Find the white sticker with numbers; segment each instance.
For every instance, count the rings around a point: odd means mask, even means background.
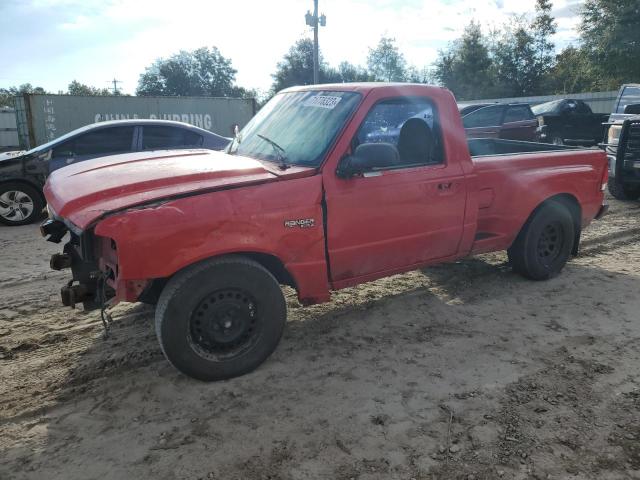
[[[310,98],[304,102],[304,106],[316,107],[328,109],[333,109],[340,101],[342,97],[335,96],[317,95]]]

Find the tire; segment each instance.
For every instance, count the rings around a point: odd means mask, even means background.
[[[29,224],[41,218],[45,203],[41,193],[35,188],[25,183],[19,182],[7,182],[0,185],[0,223],[9,226],[16,226]]]
[[[239,256],[230,256],[205,261],[186,268],[170,279],[160,295],[155,314],[156,333],[164,355],[172,365],[187,376],[204,381],[222,380],[239,376],[252,371],[265,361],[275,349],[281,338],[286,320],[286,304],[281,288],[272,274],[255,261]]]
[[[619,200],[636,200],[640,198],[640,187],[632,188],[616,181],[615,178],[609,178],[608,183],[608,189],[611,195],[615,198]]]
[[[524,226],[513,244],[508,250],[508,256],[514,271],[532,280],[547,280],[557,275],[563,268],[571,256],[575,239],[575,228],[574,221],[567,207],[557,202],[549,202],[539,207],[532,215]]]

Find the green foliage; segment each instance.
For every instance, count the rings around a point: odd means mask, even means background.
[[[114,94],[109,89],[105,88],[101,89],[83,84],[75,80],[73,80],[68,86],[67,94],[70,95],[100,96],[106,96]]]
[[[487,39],[483,35],[479,24],[472,21],[465,29],[462,38],[450,45],[448,49],[439,52],[439,56],[435,63],[435,77],[442,84],[454,92],[456,96],[463,99],[480,98],[486,96],[491,96],[494,90],[492,74],[492,61],[490,57]]]
[[[203,96],[231,97],[245,95],[246,91],[234,85],[235,81],[236,70],[232,67],[231,60],[224,57],[216,47],[209,48],[202,47],[192,51],[181,51],[167,59],[157,59],[140,77],[136,93],[140,95]]]
[[[374,81],[372,76],[365,68],[350,63],[346,61],[344,61],[339,64],[337,72],[339,76],[339,81],[343,83],[358,82],[363,82]]]
[[[548,88],[547,93],[560,94],[566,94],[580,92],[596,91],[600,89],[600,84],[599,77],[595,69],[586,52],[580,48],[569,46],[556,56],[555,63],[548,76],[547,81]]]
[[[375,81],[398,82],[402,82],[407,80],[407,64],[403,54],[399,50],[395,43],[395,38],[382,37],[375,48],[370,48],[367,60],[368,71]]]
[[[33,87],[30,83],[26,83],[17,87],[15,86],[10,87],[6,88],[0,88],[0,107],[5,106],[13,107],[14,104],[13,99],[15,96],[20,95],[24,93],[43,94],[49,93],[41,87]]]
[[[282,89],[297,85],[306,85],[313,84],[313,40],[305,38],[297,41],[284,56],[282,60],[277,64],[276,72],[272,74],[273,82],[272,89],[273,93],[277,92]],[[324,61],[321,52],[319,52],[319,77],[320,83],[327,83],[340,82],[340,72],[328,67]]]
[[[617,88],[621,83],[636,82],[640,80],[640,17],[640,3],[636,0],[586,0],[581,11],[582,19],[580,29],[584,50],[592,63],[596,77],[595,81],[603,88]]]

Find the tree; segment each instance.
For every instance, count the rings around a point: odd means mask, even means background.
[[[555,63],[548,76],[548,81],[549,93],[563,94],[592,91],[597,91],[600,82],[597,70],[592,63],[587,53],[581,48],[577,48],[573,46],[569,46],[556,56]]]
[[[640,76],[640,64],[637,60],[640,56],[640,5],[637,0],[586,0],[581,11],[582,20],[580,29],[584,50],[589,57],[597,72],[597,80],[601,88],[617,88],[620,84],[638,80]]]
[[[273,80],[272,89],[273,93],[288,87],[298,85],[308,85],[313,84],[313,40],[305,38],[299,40],[292,46],[277,65],[276,71],[272,76]],[[334,69],[329,68],[326,64],[322,56],[321,52],[319,52],[319,77],[320,83],[341,82],[340,73]]]
[[[365,68],[350,63],[346,61],[344,61],[339,64],[338,69],[338,74],[340,78],[340,82],[344,83],[357,82],[365,82],[374,80],[370,74],[369,74]]]
[[[67,95],[100,96],[112,95],[112,93],[109,89],[105,88],[101,89],[83,84],[75,80],[73,80],[68,86]]]
[[[232,65],[231,60],[224,57],[216,47],[202,47],[192,51],[181,51],[167,59],[157,59],[140,77],[136,93],[140,95],[204,96],[212,96],[225,97],[242,95],[244,90],[234,85],[236,72]]]
[[[13,106],[13,97],[26,93],[39,94],[44,94],[48,93],[44,88],[40,87],[34,87],[29,83],[25,83],[18,87],[14,86],[7,88],[0,88],[0,106]]]
[[[533,39],[537,62],[540,69],[547,70],[553,65],[555,44],[551,41],[551,37],[557,32],[557,25],[553,16],[551,16],[552,4],[551,0],[537,0],[535,8],[536,14],[531,25]]]
[[[523,17],[511,19],[511,23],[505,26],[492,47],[496,80],[497,87],[503,96],[525,96],[540,93],[540,81],[542,77],[539,70],[540,66],[538,59],[534,35],[530,25]]]
[[[435,64],[435,77],[443,85],[452,90],[457,97],[468,99],[480,98],[490,96],[493,91],[492,64],[486,39],[483,35],[479,24],[472,21],[465,29],[461,39],[449,45],[448,49],[440,52]]]
[[[375,48],[370,48],[367,60],[368,71],[375,81],[397,81],[399,82],[406,81],[407,75],[407,65],[404,56],[399,50],[395,43],[395,38],[382,37]]]

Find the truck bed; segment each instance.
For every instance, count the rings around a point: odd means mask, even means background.
[[[474,139],[468,141],[478,185],[477,201],[478,227],[471,253],[480,253],[508,248],[530,213],[536,206],[541,198],[547,198],[562,192],[558,197],[577,200],[582,209],[576,213],[580,223],[579,227],[585,227],[601,208],[601,180],[607,164],[605,155],[599,150],[578,148],[537,143],[492,139]]]

